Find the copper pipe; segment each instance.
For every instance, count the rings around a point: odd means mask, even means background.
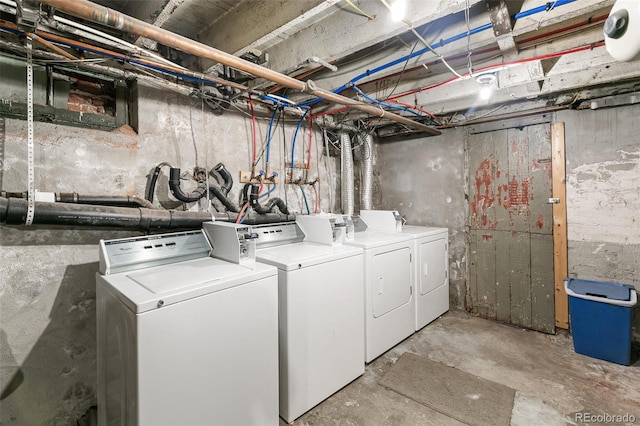
[[[250,62],[235,56],[131,17],[109,8],[92,3],[86,0],[41,0],[42,3],[85,19],[129,33],[154,40],[165,45],[199,57],[209,59],[249,73],[255,76],[267,79],[292,89],[306,92],[336,103],[346,105],[378,117],[385,117],[391,120],[425,132],[431,135],[438,135],[442,133],[438,130],[393,113],[385,111],[380,108],[359,102],[317,87],[312,81],[304,82]]]
[[[37,42],[46,47],[50,50],[63,56],[68,59],[76,61],[80,59],[74,56],[62,49],[45,40],[39,36],[35,34],[31,33],[26,33],[27,37],[30,37]]]

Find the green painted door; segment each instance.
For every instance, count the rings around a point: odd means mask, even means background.
[[[469,211],[468,218],[470,257],[470,274],[467,298],[467,309],[483,317],[549,333],[555,333],[552,216],[552,209],[548,201],[551,196],[551,150],[550,125],[545,123],[515,128],[468,135],[469,173]]]

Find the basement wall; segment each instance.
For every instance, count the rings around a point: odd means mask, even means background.
[[[29,227],[0,227],[0,389],[0,422],[3,426],[74,425],[96,402],[96,334],[95,275],[98,269],[98,243],[101,238],[119,238],[140,234],[133,231],[82,229],[55,229],[43,226]],[[252,141],[251,121],[243,114],[231,112],[216,117],[199,100],[178,95],[163,89],[139,86],[139,135],[132,135],[68,127],[35,122],[35,186],[39,191],[58,192],[76,192],[89,195],[145,195],[149,175],[157,164],[165,161],[185,172],[197,165],[210,169],[219,162],[223,162],[236,181],[230,197],[236,204],[241,186],[237,172],[250,169]],[[0,187],[6,191],[25,192],[27,185],[26,121],[0,119]],[[318,173],[314,147],[309,177],[320,175],[320,207],[325,210],[329,208],[326,163],[321,159]],[[156,202],[167,208],[177,208],[181,205],[169,196],[167,181],[168,169],[164,168],[157,184]],[[280,125],[272,138],[271,163],[282,177],[282,129]],[[298,186],[288,189],[286,196],[291,212],[301,212],[305,208]],[[258,123],[258,147],[266,138],[268,117]],[[288,155],[295,122],[285,128]],[[296,161],[302,162],[302,142],[298,138]],[[194,181],[183,181],[182,186],[186,192],[194,187]],[[284,185],[279,185],[274,195],[285,198]],[[314,191],[307,187],[306,192],[313,210]],[[333,159],[329,163],[335,177],[336,164]],[[314,142],[320,140],[321,133],[314,134]]]
[[[409,225],[444,227],[449,229],[449,256],[450,298],[451,308],[464,309],[467,277],[467,248],[465,234],[465,223],[467,204],[465,197],[467,181],[465,166],[464,142],[466,133],[465,129],[450,129],[435,137],[377,139],[375,144],[374,171],[374,193],[373,208],[378,209],[395,209],[404,217]]]
[[[640,104],[616,108],[576,111],[561,111],[556,114],[556,121],[565,122],[568,252],[569,276],[584,279],[590,279],[632,284],[640,291],[640,120]],[[635,338],[640,340],[640,316],[635,314]]]
[[[640,177],[640,105],[597,110],[571,110],[556,112],[554,122],[565,122],[569,276],[631,284],[640,290]],[[450,299],[452,308],[463,308],[468,278],[464,219],[468,209],[465,197],[468,179],[464,158],[463,143],[466,132],[462,129],[445,131],[439,137],[385,140],[376,140],[374,208],[399,210],[409,224],[448,227],[450,231]],[[640,309],[635,317],[634,332],[635,340],[640,339]]]

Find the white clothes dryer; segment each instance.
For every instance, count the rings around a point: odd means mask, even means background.
[[[449,310],[448,237],[448,229],[444,228],[404,225],[401,233],[413,236],[415,257],[414,268],[414,279],[416,301],[415,308],[415,329],[419,330]]]
[[[410,335],[415,331],[415,298],[413,294],[413,244],[412,237],[408,235],[367,230],[357,228],[352,241],[345,241],[345,245],[349,245],[362,248],[364,252],[365,318],[365,361],[368,363]]]
[[[386,232],[398,233],[409,235],[413,238],[415,258],[414,263],[414,292],[416,301],[415,306],[415,330],[419,330],[449,310],[448,237],[448,228],[443,228],[407,225],[396,210],[361,210],[360,216],[370,229]]]

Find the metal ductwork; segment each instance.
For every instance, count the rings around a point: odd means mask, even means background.
[[[199,57],[209,59],[251,74],[257,77],[264,78],[288,88],[311,94],[329,101],[363,111],[372,116],[383,117],[393,121],[427,133],[431,135],[440,135],[440,131],[431,127],[377,107],[346,97],[318,87],[311,79],[304,82],[245,60],[230,54],[131,17],[116,11],[85,0],[42,0],[41,3],[46,4],[62,11],[96,23],[139,36],[148,38],[168,46]]]
[[[354,215],[354,173],[352,147],[351,140],[348,133],[340,133],[341,149],[341,183],[342,205],[342,212],[345,214]]]
[[[363,142],[362,147],[362,155],[361,170],[362,174],[361,191],[361,203],[360,210],[370,210],[373,208],[372,204],[373,172],[373,136],[370,134],[360,134],[359,137],[361,137]]]
[[[200,229],[204,221],[220,221],[235,222],[238,217],[238,213],[219,213],[197,212],[121,207],[104,206],[48,202],[35,202],[35,209],[33,221],[33,225],[56,225],[72,227],[124,228],[145,231],[161,229]],[[26,199],[0,197],[0,225],[24,225],[26,221],[28,208]],[[260,224],[295,221],[295,215],[273,213],[265,214],[246,214],[243,223],[248,224]]]

